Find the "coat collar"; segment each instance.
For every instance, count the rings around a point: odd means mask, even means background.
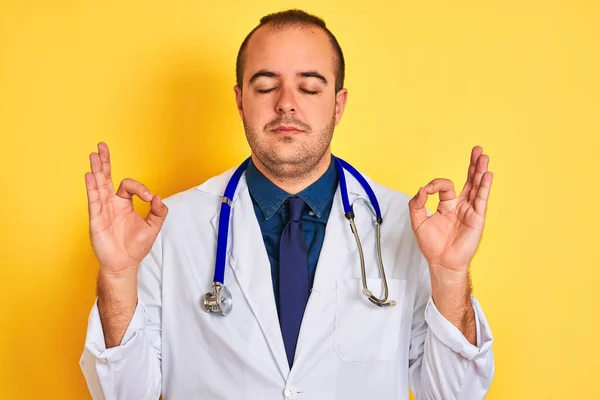
[[[257,169],[251,159],[245,174],[249,191],[261,210],[265,219],[270,219],[291,195],[273,183]],[[331,161],[329,166],[325,173],[316,181],[295,195],[303,200],[319,219],[322,217],[325,211],[326,207],[330,204],[338,183],[337,170],[332,156]],[[328,217],[328,212],[324,217]]]
[[[223,195],[226,186],[237,167],[233,167],[219,175],[213,177],[196,187],[197,190],[219,196]],[[345,172],[348,190],[348,192],[361,197],[367,197],[360,183],[353,178],[351,174]],[[232,203],[235,203],[239,197],[238,194],[243,190],[247,190],[246,174],[244,173],[241,178]],[[366,175],[362,174],[374,191],[376,195],[380,194],[380,191],[376,183]],[[338,196],[339,192],[335,194]]]

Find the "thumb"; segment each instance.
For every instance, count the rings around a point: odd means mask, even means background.
[[[146,218],[147,222],[156,229],[156,233],[160,230],[163,224],[168,212],[168,208],[163,202],[159,195],[155,195],[151,201],[151,207]]]
[[[427,214],[427,209],[424,207],[427,201],[428,195],[425,189],[421,187],[417,193],[409,202],[409,210],[413,232],[415,232],[428,217]]]

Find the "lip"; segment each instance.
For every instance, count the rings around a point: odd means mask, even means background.
[[[292,126],[278,126],[271,130],[273,131],[276,132],[282,132],[280,133],[289,132],[301,132],[301,130],[296,127]]]

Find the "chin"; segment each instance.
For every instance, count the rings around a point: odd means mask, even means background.
[[[299,164],[303,164],[307,162],[311,159],[305,152],[293,151],[271,151],[268,155],[269,159],[276,164],[284,165],[285,164],[292,165]]]

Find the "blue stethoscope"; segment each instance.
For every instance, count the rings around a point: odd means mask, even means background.
[[[360,257],[363,288],[362,292],[370,302],[379,307],[388,307],[397,304],[392,300],[388,300],[388,286],[384,269],[381,251],[381,225],[383,221],[379,204],[373,190],[363,176],[350,164],[339,158],[333,157],[338,174],[341,194],[345,216],[349,221],[351,229],[356,241]],[[383,298],[376,298],[368,287],[364,257],[362,246],[354,220],[355,215],[349,201],[344,169],[350,173],[361,185],[366,192],[376,213],[376,234],[378,261],[379,268],[384,290]],[[206,293],[203,298],[203,308],[206,312],[227,315],[232,311],[232,297],[230,292],[223,283],[226,263],[226,253],[232,200],[241,177],[248,165],[251,158],[247,158],[234,172],[227,185],[222,198],[219,220],[217,242],[216,259],[212,292]]]

